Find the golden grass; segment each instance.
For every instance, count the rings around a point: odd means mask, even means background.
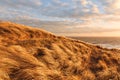
[[[109,79],[116,80],[120,80],[120,51],[116,49],[108,49],[97,46],[80,41],[58,36],[56,36],[51,33],[38,29],[34,29],[34,28],[22,25],[9,22],[0,22],[0,80],[111,80]]]

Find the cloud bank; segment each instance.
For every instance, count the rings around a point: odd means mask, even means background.
[[[67,35],[71,33],[79,35],[84,34],[95,33],[93,34],[108,32],[113,32],[120,31],[120,0],[0,0],[0,19],[3,20],[12,21],[28,25],[42,28],[57,34],[65,34]]]

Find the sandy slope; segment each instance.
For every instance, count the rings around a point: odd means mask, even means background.
[[[118,50],[112,49],[108,49],[97,46],[80,41],[58,36],[55,36],[55,35],[45,31],[18,24],[7,22],[0,22],[0,80],[110,80],[108,79],[115,80],[120,80],[120,51]]]

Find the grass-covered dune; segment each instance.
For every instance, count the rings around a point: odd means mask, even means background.
[[[0,22],[0,80],[120,80],[120,51],[116,49],[108,49],[97,46],[81,41],[75,40],[68,38],[59,36],[55,36],[55,35],[49,32],[39,29],[26,26],[9,22]]]

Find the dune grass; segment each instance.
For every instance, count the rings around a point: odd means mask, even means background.
[[[120,80],[120,51],[115,49],[108,49],[97,46],[83,42],[83,41],[74,40],[64,37],[56,36],[53,34],[43,30],[39,29],[34,29],[34,28],[22,25],[9,22],[0,22],[0,80],[111,80]]]

